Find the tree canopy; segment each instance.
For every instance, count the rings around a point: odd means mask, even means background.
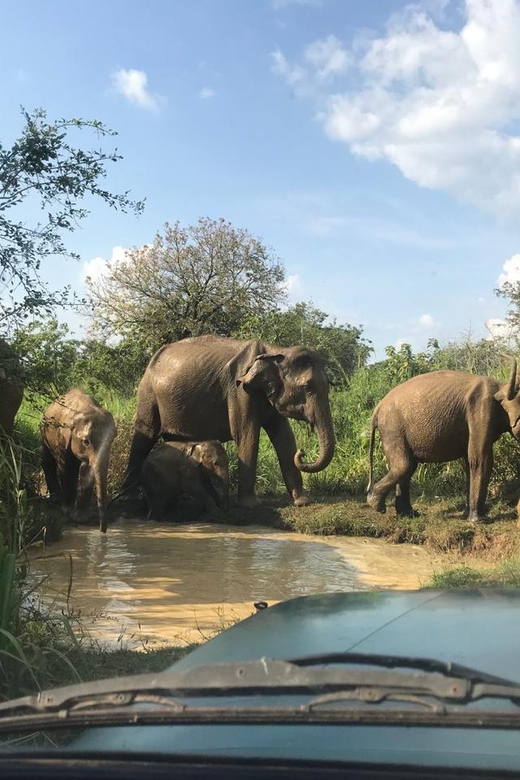
[[[0,332],[7,332],[32,314],[49,314],[55,307],[70,300],[68,290],[52,290],[41,280],[40,271],[44,259],[57,256],[79,258],[66,247],[65,234],[73,232],[89,213],[86,205],[89,198],[100,200],[116,210],[141,212],[144,203],[130,199],[128,193],[114,194],[103,186],[107,164],[122,159],[116,150],[107,152],[102,149],[86,150],[74,145],[71,139],[75,132],[93,131],[100,138],[117,135],[98,120],[64,119],[48,122],[44,110],[39,109],[30,114],[22,110],[25,123],[21,134],[10,147],[0,146]],[[41,218],[30,219],[36,209],[41,212]]]
[[[246,230],[236,228],[224,219],[201,218],[196,224],[183,228],[179,222],[165,225],[163,234],[157,233],[153,244],[128,250],[123,259],[112,261],[100,279],[87,279],[89,308],[93,313],[94,328],[106,334],[136,338],[152,347],[181,338],[186,334],[199,335],[210,333],[230,336],[248,316],[265,316],[282,302],[285,296],[283,267],[271,250]]]
[[[339,325],[335,319],[329,320],[328,315],[307,302],[300,302],[284,310],[271,311],[265,317],[254,315],[245,319],[235,334],[243,338],[258,338],[282,346],[300,344],[318,349],[327,360],[331,379],[338,384],[344,384],[348,377],[358,368],[364,365],[372,349],[370,343],[362,337],[362,328],[349,325]]]

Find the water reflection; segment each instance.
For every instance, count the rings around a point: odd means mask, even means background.
[[[112,526],[105,537],[96,529],[79,528],[67,530],[62,541],[33,556],[30,575],[34,578],[49,575],[41,591],[43,599],[59,608],[65,605],[69,584],[71,555],[73,576],[69,606],[80,611],[95,636],[114,646],[123,628],[127,637],[132,635],[176,642],[198,640],[222,625],[253,613],[253,601],[263,600],[269,603],[301,595],[384,587],[415,588],[431,575],[433,564],[429,554],[420,548],[391,546],[381,541],[335,537],[323,539],[258,527],[241,528],[212,524],[162,525],[134,520],[124,520]]]

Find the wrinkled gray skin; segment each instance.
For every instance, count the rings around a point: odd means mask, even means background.
[[[87,512],[95,487],[101,532],[107,532],[107,476],[111,447],[116,434],[116,427],[111,413],[104,410],[94,398],[78,389],[74,389],[59,398],[46,409],[41,425],[42,441],[42,465],[51,499],[60,503],[67,514],[72,514],[74,519],[82,519]]]
[[[385,512],[385,498],[392,488],[396,489],[395,507],[398,514],[410,516],[414,514],[410,501],[410,480],[419,463],[441,463],[458,459],[464,459],[468,481],[468,520],[475,521],[485,520],[485,505],[493,461],[493,443],[506,431],[520,441],[520,400],[516,377],[516,362],[511,357],[512,369],[509,381],[503,385],[492,378],[451,371],[437,371],[414,377],[390,391],[377,406],[372,417],[370,451],[370,475],[367,499],[370,506],[381,512]],[[373,452],[376,428],[378,430],[389,469],[388,473],[374,485],[373,480]]]
[[[210,512],[227,505],[229,490],[229,478],[228,459],[222,444],[216,440],[202,442],[166,442],[158,446],[147,458],[142,469],[141,479],[151,516],[160,521],[164,520],[169,510],[173,508],[181,494],[188,495]]]
[[[10,436],[13,434],[15,418],[21,404],[23,397],[23,386],[22,382],[18,377],[8,375],[4,368],[0,366],[0,429]]]
[[[238,489],[239,502],[246,506],[255,503],[254,495],[260,428],[266,431],[277,453],[286,487],[296,506],[309,503],[303,489],[301,471],[319,472],[329,464],[334,454],[334,435],[329,403],[329,385],[322,360],[316,351],[301,347],[281,348],[257,340],[245,341],[213,336],[185,339],[163,347],[153,356],[140,383],[137,394],[137,414],[130,455],[122,491],[127,491],[139,485],[142,464],[160,435],[173,440],[200,440],[215,439],[223,442],[233,439],[237,445],[239,462]],[[302,451],[296,452],[296,443],[287,417],[306,421],[316,428],[321,449],[315,463],[304,463]]]

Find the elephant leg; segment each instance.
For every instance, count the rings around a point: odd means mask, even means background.
[[[297,448],[295,438],[292,429],[288,420],[280,415],[276,415],[263,427],[267,434],[276,451],[283,477],[288,493],[292,498],[296,506],[303,506],[310,502],[308,497],[303,488],[303,482],[301,473],[294,463],[294,457]]]
[[[42,453],[42,466],[47,486],[51,500],[59,503],[61,496],[60,484],[58,478],[56,461],[50,450],[46,444],[43,444]]]
[[[212,513],[218,511],[218,506],[216,502],[205,488],[202,482],[200,484],[192,488],[189,493],[194,500],[205,508],[206,512]]]
[[[390,468],[386,475],[375,484],[367,497],[367,503],[373,508],[382,513],[386,512],[385,500],[389,492],[399,483],[401,486],[399,500],[403,499],[402,492],[402,487],[408,481],[408,486],[411,477],[416,469],[417,463],[404,444],[392,450],[391,457],[385,452]],[[396,501],[396,511],[398,505],[403,505]]]
[[[159,438],[160,432],[160,418],[158,409],[155,401],[138,401],[137,414],[128,463],[120,493],[126,492],[138,487],[141,481],[141,469],[146,458]]]
[[[67,515],[72,515],[77,493],[78,480],[79,476],[80,461],[68,451],[65,456],[63,467],[59,476],[61,487],[62,505]]]
[[[165,505],[164,501],[161,501],[156,493],[150,490],[145,490],[145,495],[148,508],[148,515],[147,519],[151,518],[162,522],[164,519],[165,509]]]
[[[468,514],[470,510],[470,471],[468,458],[466,455],[463,459],[463,461],[466,477],[466,510]]]
[[[486,518],[486,504],[487,492],[493,464],[493,454],[491,446],[479,446],[477,442],[472,442],[470,437],[468,456],[470,477],[469,492],[469,511],[468,520],[472,522],[484,521]]]
[[[80,521],[86,518],[93,493],[94,483],[94,476],[92,470],[86,462],[82,462],[79,467],[78,486],[74,509],[74,517]]]
[[[259,439],[260,427],[250,423],[245,423],[236,440],[238,460],[238,501],[241,506],[254,506],[257,502],[255,495],[256,471],[258,455]]]
[[[411,467],[410,473],[406,477],[402,477],[396,486],[395,505],[396,513],[403,516],[414,517],[418,516],[418,512],[413,509],[410,498],[410,486],[411,478],[416,469],[416,464]]]

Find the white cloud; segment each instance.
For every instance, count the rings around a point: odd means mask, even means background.
[[[87,278],[94,283],[100,282],[105,274],[106,274],[110,264],[114,264],[122,261],[125,259],[127,250],[120,246],[115,246],[112,250],[110,261],[107,262],[105,259],[100,256],[94,258],[84,264],[81,276],[82,281],[85,282]]]
[[[514,284],[520,282],[520,254],[517,253],[503,263],[503,271],[499,276],[497,280],[499,287],[503,287],[507,283]]]
[[[199,92],[199,97],[202,99],[208,99],[213,98],[216,94],[215,90],[209,87],[203,87]]]
[[[299,96],[317,96],[317,91],[324,82],[345,73],[349,68],[352,61],[352,56],[337,38],[333,34],[325,38],[317,40],[307,46],[303,54],[304,65],[291,65],[281,51],[277,50],[271,53],[273,61],[273,71],[284,78],[288,85],[292,87]]]
[[[342,90],[326,88],[323,78],[324,66],[319,56],[309,57],[308,53],[325,51],[327,39],[315,42],[304,51],[301,64],[290,64],[281,51],[274,54],[275,69],[299,95],[311,98],[318,108],[318,118],[330,138],[345,143],[354,154],[369,160],[387,160],[397,166],[403,175],[423,187],[444,190],[459,199],[502,214],[517,214],[520,210],[520,136],[514,128],[520,117],[520,0],[465,0],[462,24],[457,31],[445,29],[436,23],[433,13],[416,2],[389,19],[385,33],[379,37],[357,37],[347,49],[337,40],[336,68],[324,67],[328,75],[337,77],[349,70],[349,84]]]
[[[418,322],[420,326],[425,327],[429,327],[434,325],[435,321],[432,315],[428,314],[423,314],[418,318]]]
[[[134,69],[125,70],[120,68],[112,74],[112,84],[115,89],[125,97],[128,101],[137,105],[142,108],[150,110],[158,110],[162,100],[158,95],[150,93],[147,88],[148,78],[145,71]]]
[[[488,339],[493,340],[508,341],[514,338],[518,335],[515,328],[513,328],[506,320],[497,318],[495,319],[490,319],[485,322],[485,326],[488,332]]]
[[[343,73],[348,70],[351,60],[351,56],[338,39],[333,35],[329,35],[328,37],[317,41],[309,45],[305,51],[304,56],[305,60],[316,70],[317,74],[320,78],[325,78],[329,75]]]
[[[293,298],[301,293],[303,288],[303,284],[301,278],[298,274],[291,274],[293,275],[288,275],[284,285],[286,291],[289,296]]]

